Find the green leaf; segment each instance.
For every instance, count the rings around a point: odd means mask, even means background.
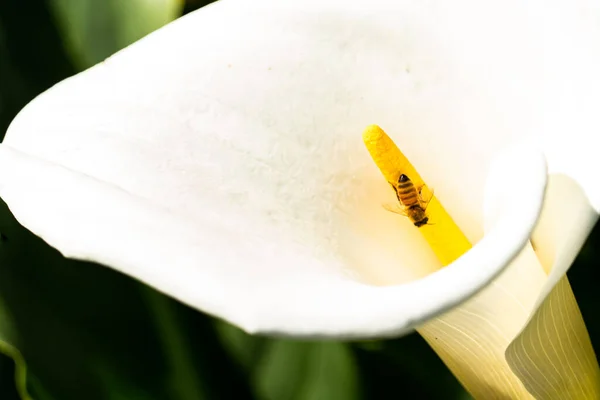
[[[268,338],[249,335],[238,328],[221,321],[216,321],[216,325],[221,341],[231,356],[246,371],[246,376],[253,384],[255,398],[265,400],[321,400],[336,399],[353,400],[363,398],[360,377],[351,345],[341,342],[310,342]]]
[[[117,51],[125,47],[180,16],[183,9],[183,0],[177,0],[69,0],[50,0],[57,21],[66,40],[67,46],[76,65],[81,68],[86,68],[103,60]]]
[[[342,399],[351,400],[361,398],[359,378],[352,353],[346,344],[338,342],[317,342],[313,343],[284,340],[273,340],[262,358],[259,366],[255,372],[255,380],[259,397],[266,400],[313,400]]]

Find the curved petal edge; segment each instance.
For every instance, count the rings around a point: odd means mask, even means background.
[[[6,145],[0,145],[0,195],[7,203],[18,221],[68,257],[99,262],[136,278],[173,297],[198,309],[220,317],[250,332],[301,337],[330,337],[361,338],[399,335],[464,301],[479,291],[503,270],[528,242],[541,208],[546,180],[544,156],[529,148],[517,153],[507,165],[507,173],[518,171],[524,179],[514,183],[513,189],[524,193],[517,204],[509,198],[505,200],[502,216],[485,237],[470,251],[451,265],[420,280],[391,287],[373,287],[352,280],[324,261],[310,256],[289,244],[275,245],[256,242],[211,220],[193,220],[153,205],[147,201],[110,184],[27,155]],[[243,268],[249,258],[265,267],[261,269]]]

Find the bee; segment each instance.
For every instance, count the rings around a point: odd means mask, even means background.
[[[407,175],[401,173],[396,184],[390,183],[395,191],[398,200],[402,208],[397,205],[393,206],[385,205],[383,206],[389,211],[406,216],[417,228],[427,224],[429,220],[426,211],[428,205],[433,195],[426,201],[422,198],[422,190],[425,185],[417,188]]]

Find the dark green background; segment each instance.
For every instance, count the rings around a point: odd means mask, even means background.
[[[17,223],[4,203],[0,202],[0,334],[9,336],[22,352],[28,364],[28,389],[35,399],[241,399],[250,398],[274,400],[344,399],[469,399],[454,378],[417,334],[395,340],[345,343],[339,342],[306,342],[252,337],[222,322],[212,319],[112,270],[94,264],[67,260]],[[63,32],[68,21],[57,19],[52,0],[2,0],[0,4],[0,135],[4,134],[11,120],[28,101],[52,85],[111,54],[117,41],[108,34],[105,41],[94,43],[86,62],[73,56]],[[594,345],[600,344],[600,328],[597,261],[600,236],[597,228],[569,274]],[[0,399],[16,400],[13,359],[0,356]],[[93,13],[93,29],[110,28],[111,9]],[[189,12],[204,5],[204,1],[188,1],[182,12]]]

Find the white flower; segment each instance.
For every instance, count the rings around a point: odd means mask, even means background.
[[[68,257],[96,261],[130,275],[194,307],[230,321],[249,332],[312,337],[379,337],[402,334],[457,306],[488,285],[520,253],[510,269],[477,297],[421,329],[429,342],[444,338],[432,346],[474,395],[522,395],[528,391],[541,398],[559,393],[593,393],[598,368],[594,356],[563,373],[551,359],[547,365],[557,377],[541,369],[536,344],[515,350],[540,319],[547,294],[561,280],[598,217],[600,187],[594,173],[600,166],[592,148],[600,123],[596,110],[600,104],[598,24],[583,2],[501,2],[321,1],[297,2],[224,0],[167,26],[93,68],[57,85],[28,105],[13,122],[0,149],[0,195],[22,224]],[[443,270],[415,227],[380,207],[394,197],[363,146],[359,133],[370,123],[382,125],[419,170],[475,247]],[[543,202],[545,211],[533,238],[536,254],[527,246]],[[584,327],[579,346],[573,352],[590,355]],[[545,202],[546,158],[551,175]],[[470,332],[448,333],[459,325],[473,328]],[[531,364],[519,364],[524,355],[531,356]],[[474,357],[468,345],[482,349]]]

